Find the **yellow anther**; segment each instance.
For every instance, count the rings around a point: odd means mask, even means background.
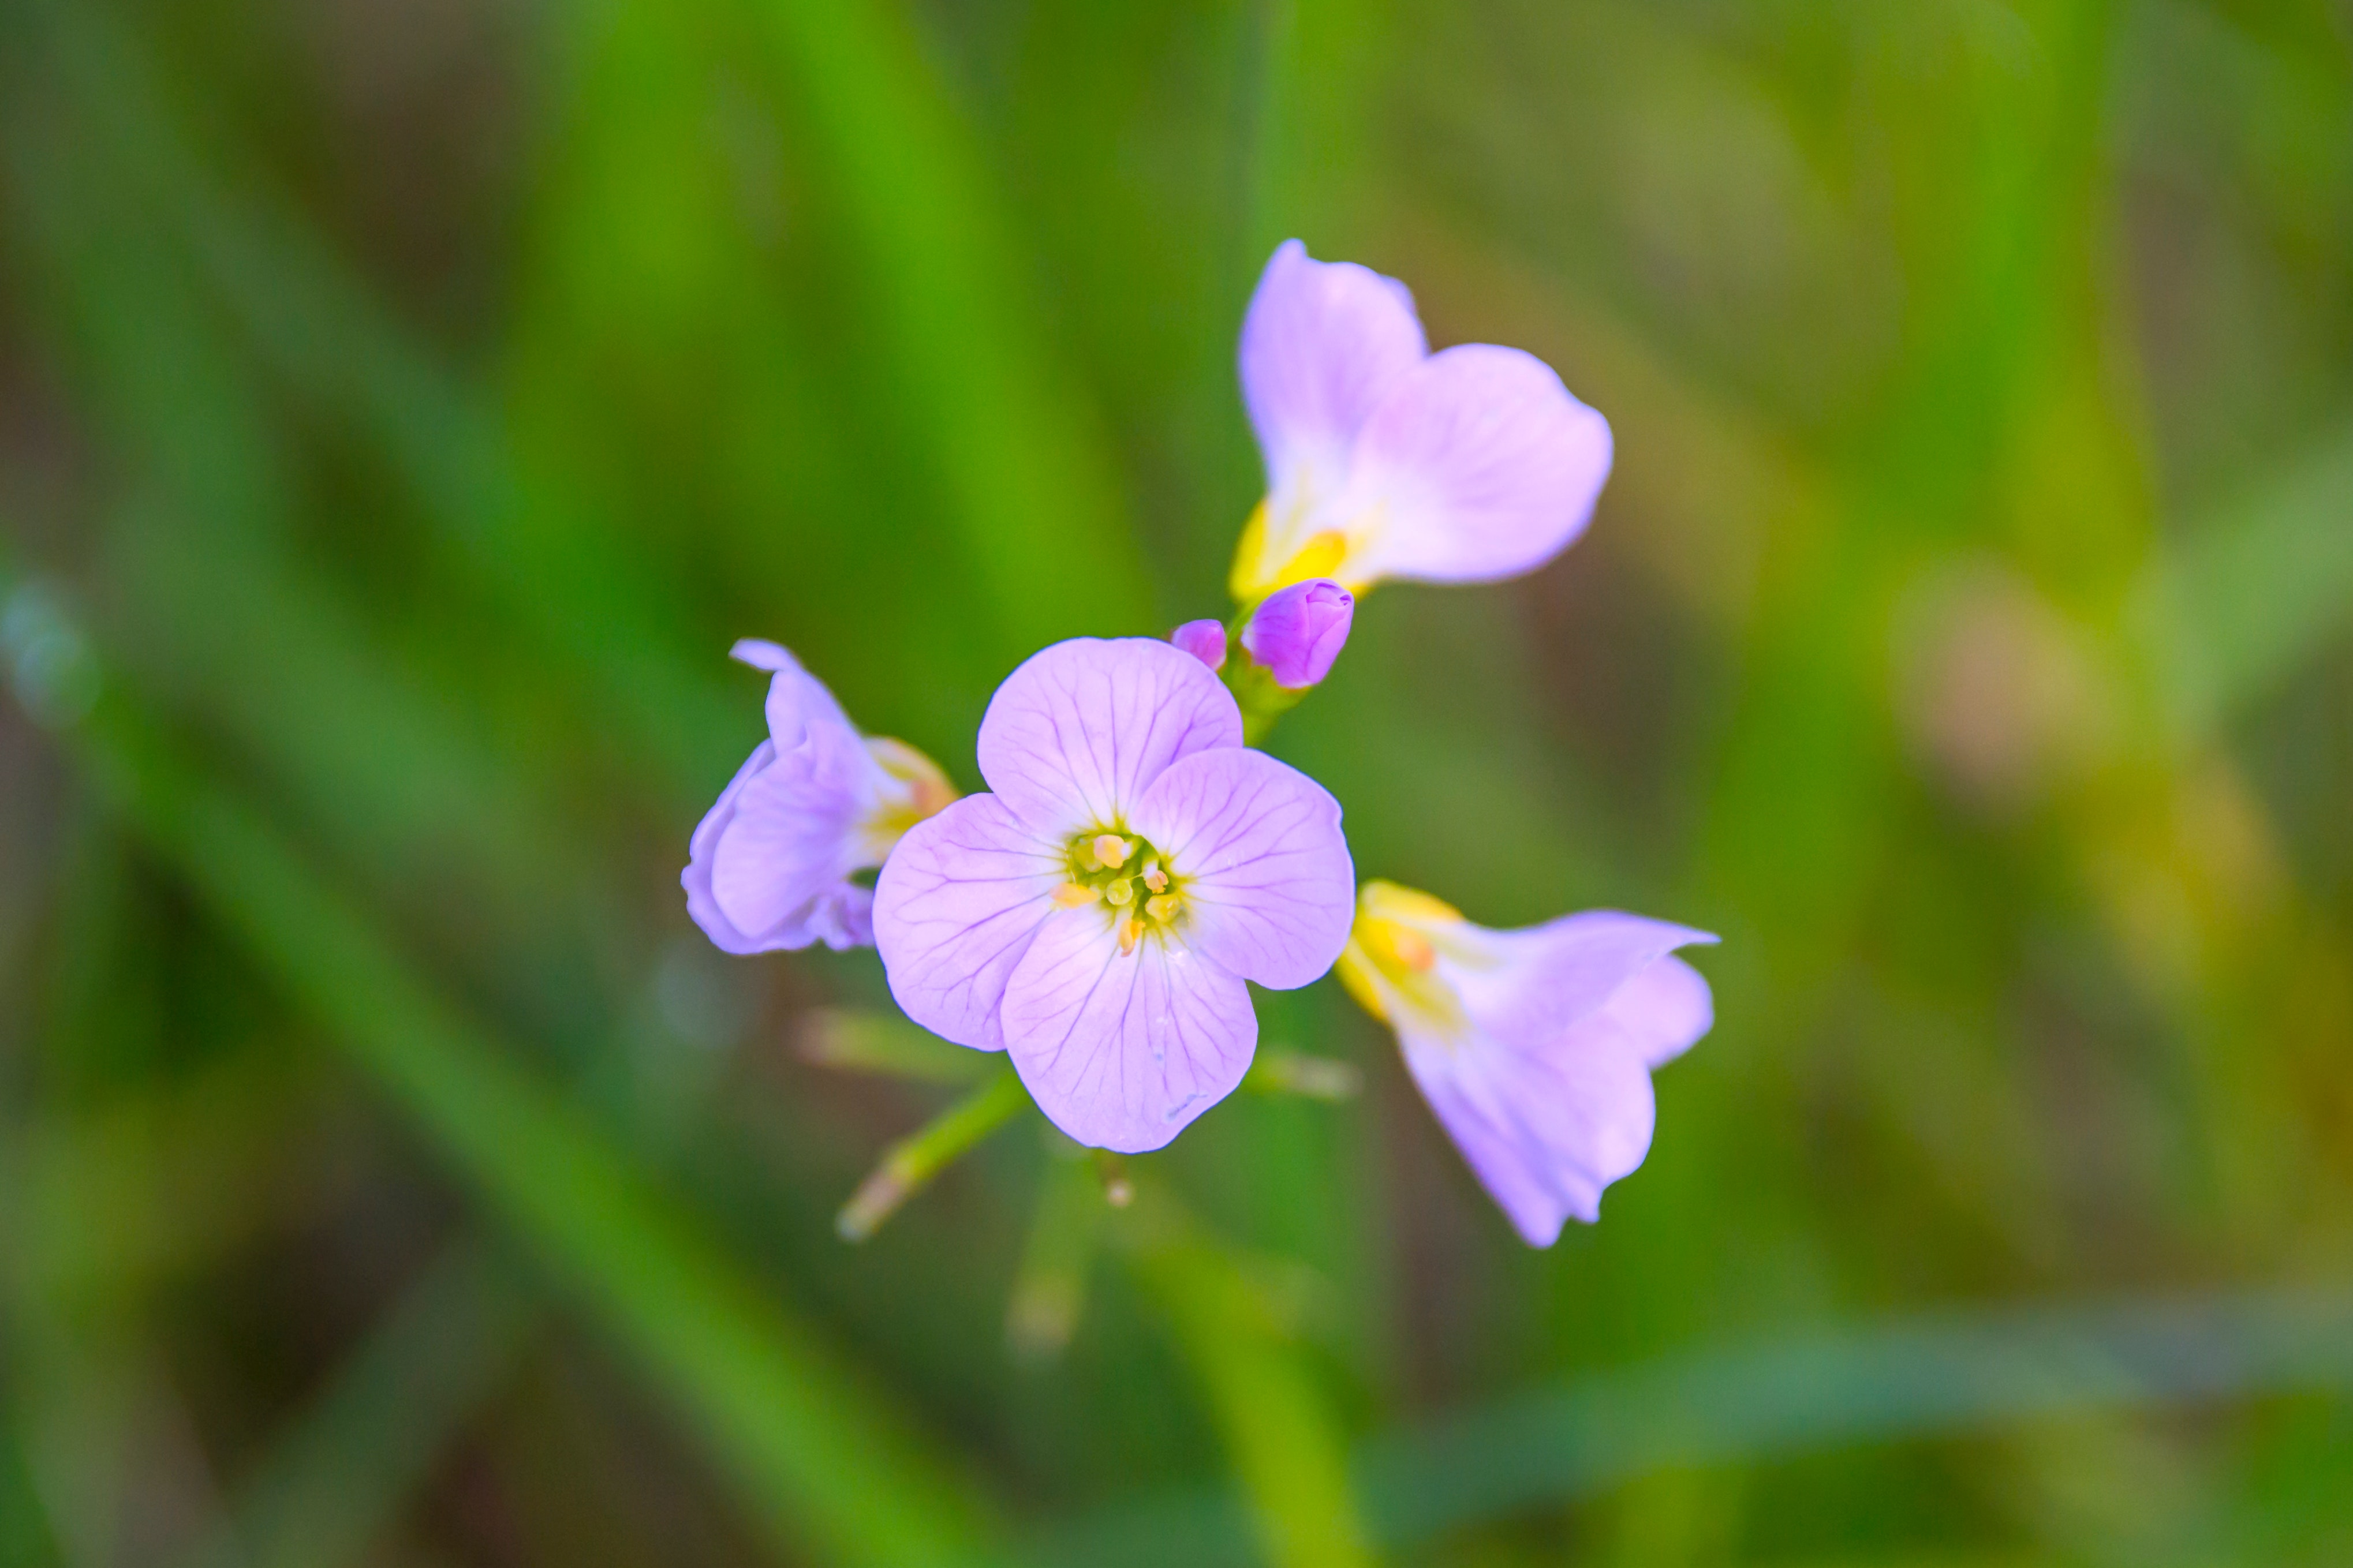
[[[1388,933],[1390,945],[1397,957],[1411,970],[1420,973],[1428,973],[1435,964],[1436,953],[1429,941],[1418,932],[1403,927],[1392,927]]]
[[[1050,896],[1059,906],[1067,909],[1079,908],[1094,902],[1099,896],[1098,890],[1074,882],[1063,884],[1055,889]]]
[[[1124,907],[1129,904],[1134,897],[1134,885],[1132,880],[1124,879],[1111,884],[1104,891],[1104,899],[1114,907]]]
[[[1115,834],[1103,834],[1095,837],[1089,846],[1096,861],[1103,868],[1113,868],[1122,866],[1134,852],[1135,845]]]
[[[1174,918],[1180,906],[1179,900],[1173,896],[1165,894],[1149,898],[1145,903],[1145,912],[1153,920],[1166,923]]]
[[[1121,923],[1119,933],[1119,946],[1123,955],[1133,954],[1144,932],[1142,921],[1131,915]]]
[[[1154,893],[1164,893],[1167,890],[1169,879],[1165,868],[1155,862],[1144,873],[1144,880],[1147,888]]]

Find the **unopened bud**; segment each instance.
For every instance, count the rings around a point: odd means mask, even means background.
[[[1278,686],[1298,691],[1318,684],[1328,673],[1346,640],[1352,622],[1355,598],[1347,590],[1330,579],[1314,579],[1289,586],[1268,597],[1258,608],[1240,637],[1244,647],[1258,663],[1266,668]]]
[[[1170,635],[1170,642],[1180,650],[1196,657],[1212,671],[1220,670],[1227,657],[1227,638],[1224,626],[1215,619],[1204,619],[1187,623],[1176,628]]]

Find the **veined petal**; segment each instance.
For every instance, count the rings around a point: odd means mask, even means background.
[[[1135,831],[1159,847],[1180,883],[1186,942],[1231,973],[1275,990],[1309,984],[1331,967],[1346,943],[1354,909],[1354,872],[1335,799],[1304,774],[1257,751],[1231,748],[1199,752],[1170,765],[1144,795],[1129,818]]]
[[[1533,1047],[1611,1005],[1619,991],[1677,947],[1715,942],[1713,935],[1686,927],[1613,910],[1589,910],[1519,931],[1491,931],[1466,925],[1436,940],[1439,972],[1460,994],[1465,1011],[1484,1031],[1509,1044]],[[1691,1020],[1688,990],[1659,1001],[1669,1008],[1656,1022],[1667,1035]],[[1704,1005],[1705,985],[1693,973]],[[1691,1042],[1684,1038],[1669,1056]]]
[[[731,953],[748,954],[786,946],[806,945],[790,940],[797,931],[785,932],[755,922],[749,931],[737,923],[720,904],[712,886],[717,848],[736,819],[739,800],[746,785],[768,768],[774,761],[774,744],[764,740],[746,761],[695,828],[691,839],[689,862],[681,874],[691,916],[715,945]]]
[[[1059,911],[1040,927],[1004,990],[1004,1038],[1014,1066],[1040,1108],[1061,1130],[1082,1143],[1129,1154],[1158,1149],[1240,1084],[1255,1052],[1257,1025],[1243,981],[1174,936],[1151,935],[1123,953],[1113,911],[1089,907]]]
[[[871,914],[875,938],[893,996],[910,1019],[943,1037],[976,1048],[999,1050],[1005,1043],[998,1018],[1005,985],[1040,923],[1055,908],[1049,895],[1067,876],[1067,859],[1060,845],[1041,837],[993,795],[967,796],[908,830],[881,870]]]
[[[1351,535],[1345,564],[1333,574],[1353,585],[1385,577],[1452,583],[1491,581],[1532,571],[1568,545],[1584,530],[1611,464],[1611,436],[1604,417],[1573,397],[1552,369],[1523,351],[1470,343],[1433,354],[1399,383],[1368,416],[1349,455],[1347,490],[1328,509]]]
[[[1245,318],[1240,342],[1240,372],[1245,401],[1268,466],[1271,511],[1280,515],[1337,489],[1345,476],[1348,449],[1374,409],[1424,357],[1427,344],[1405,285],[1356,264],[1315,262],[1294,238],[1279,247],[1261,278]]]
[[[1197,658],[1154,638],[1079,639],[1056,644],[1029,658],[1001,684],[984,716],[976,743],[977,764],[990,786],[1021,819],[1041,834],[1060,837],[1093,828],[1115,827],[1162,771],[1182,757],[1214,747],[1240,747],[1243,734],[1239,707],[1224,685]]]
[[[770,761],[722,797],[733,805],[733,818],[720,830],[709,858],[711,891],[720,910],[737,929],[748,932],[770,931],[805,911],[813,899],[857,868],[851,832],[860,804],[855,794],[835,778],[795,765],[807,758],[776,752],[772,743],[763,743]]]

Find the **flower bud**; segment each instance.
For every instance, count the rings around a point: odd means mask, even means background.
[[[1347,638],[1353,616],[1354,597],[1347,590],[1330,579],[1312,579],[1278,591],[1262,602],[1242,633],[1241,643],[1253,658],[1269,670],[1277,685],[1294,691],[1313,687],[1325,678]]]
[[[1214,619],[1203,619],[1187,623],[1176,628],[1170,635],[1170,641],[1179,649],[1197,658],[1213,671],[1221,669],[1227,655],[1227,640],[1224,625]]]

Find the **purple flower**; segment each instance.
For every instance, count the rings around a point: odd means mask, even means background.
[[[1295,691],[1310,688],[1323,681],[1348,637],[1353,617],[1354,595],[1333,581],[1317,577],[1277,591],[1261,603],[1241,634],[1242,646],[1260,665],[1265,666],[1278,685]]]
[[[1409,1071],[1472,1170],[1531,1246],[1550,1246],[1568,1216],[1595,1222],[1603,1188],[1639,1167],[1651,1142],[1655,1112],[1649,1073],[1700,1039],[1714,1021],[1706,981],[1671,952],[1681,946],[1716,941],[1705,932],[1614,911],[1585,911],[1521,931],[1475,927],[1437,899],[1383,881],[1366,884],[1340,974],[1358,1001],[1396,1029]]]
[[[1008,677],[990,702],[976,741],[979,768],[995,793],[969,796],[907,833],[877,882],[873,926],[892,993],[911,1019],[948,1039],[980,1049],[1005,1049],[1040,1109],[1079,1142],[1131,1153],[1159,1148],[1239,1083],[1254,1054],[1257,1028],[1245,981],[1281,990],[1305,985],[1328,970],[1348,940],[1354,876],[1336,801],[1301,773],[1242,745],[1236,700],[1198,658],[1154,639],[1074,639],[1043,649]]]
[[[1575,399],[1545,363],[1520,350],[1473,343],[1430,353],[1404,285],[1356,264],[1314,262],[1294,239],[1280,246],[1261,279],[1243,326],[1240,363],[1246,403],[1266,461],[1270,491],[1246,530],[1232,570],[1232,592],[1247,606],[1289,583],[1328,576],[1358,592],[1386,577],[1441,583],[1491,582],[1533,570],[1567,547],[1584,528],[1611,464],[1611,437],[1604,417]]]
[[[1227,637],[1225,626],[1216,619],[1202,619],[1183,624],[1172,632],[1169,639],[1172,645],[1199,659],[1212,672],[1222,669],[1227,655]]]
[[[765,706],[770,733],[744,763],[691,836],[689,863],[681,875],[690,913],[716,946],[735,954],[802,948],[821,941],[836,951],[871,942],[871,891],[849,880],[857,871],[881,865],[902,833],[957,797],[937,765],[902,742],[860,736],[827,689],[775,643],[744,638],[731,650],[732,658],[774,673]]]

